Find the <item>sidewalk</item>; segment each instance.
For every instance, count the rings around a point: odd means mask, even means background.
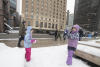
[[[11,34],[0,33],[0,39],[4,39],[15,38],[19,38],[19,37],[18,33],[9,33]],[[33,33],[33,37],[36,38],[53,38],[54,36],[53,35],[45,34],[39,34],[35,33],[34,35]]]
[[[63,39],[61,42],[58,38],[58,41],[56,41],[52,38],[51,40],[51,38],[45,39],[40,39],[42,38],[38,39],[40,38],[36,39],[37,41],[37,43],[32,45],[33,48],[42,47],[55,46],[66,44],[67,44],[67,41],[64,42]],[[16,47],[18,42],[18,39],[14,39],[16,40],[0,40],[1,43],[4,43],[8,46],[12,47]],[[21,45],[22,43],[22,46],[24,46],[24,42],[22,41]]]

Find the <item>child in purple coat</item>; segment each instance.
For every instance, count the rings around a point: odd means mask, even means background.
[[[74,25],[71,30],[71,32],[67,33],[68,39],[68,57],[66,63],[68,65],[72,65],[72,57],[77,47],[78,42],[79,38],[79,33],[78,32],[80,27],[78,26],[80,25]]]

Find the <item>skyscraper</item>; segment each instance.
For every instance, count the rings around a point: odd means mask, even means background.
[[[29,25],[28,24],[32,26],[34,29],[39,30],[56,30],[57,29],[61,31],[64,31],[66,24],[66,8],[67,0],[22,0],[22,16],[23,20],[24,20],[28,23],[25,25]]]
[[[100,12],[100,8],[99,10],[100,6],[100,0],[75,0],[75,9],[74,20],[74,24],[78,24],[83,28],[90,31],[98,31],[100,28],[100,21],[99,23],[100,19],[99,21],[100,15],[99,17]]]

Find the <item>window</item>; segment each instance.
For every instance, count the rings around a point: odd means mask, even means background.
[[[41,5],[42,9],[44,6],[44,2],[45,1],[41,0]]]
[[[52,17],[55,18],[55,16]]]
[[[64,18],[63,19],[64,21]]]
[[[51,19],[48,20],[51,21]]]
[[[62,4],[62,1],[61,2]]]
[[[31,18],[33,19],[33,11],[31,14]]]
[[[28,2],[28,0],[25,1]]]
[[[62,30],[62,25],[61,28]]]
[[[57,29],[58,25],[56,23],[55,29]]]
[[[43,26],[43,22],[40,23],[40,28],[44,27]]]
[[[39,7],[39,0],[37,0],[37,7]]]
[[[48,28],[51,28],[51,23],[49,23],[48,26]]]
[[[52,24],[52,28],[54,28],[54,24]]]
[[[32,14],[34,12],[33,7],[31,11],[32,11]]]
[[[32,6],[33,8],[33,3],[31,4]]]
[[[39,27],[39,22],[37,20],[35,24],[36,24],[36,27]]]
[[[28,12],[28,8],[27,9],[26,7],[25,12]]]
[[[26,5],[28,5],[28,0],[26,0]]]
[[[46,21],[44,27],[47,28],[47,23]]]
[[[47,20],[47,18],[44,19]]]
[[[28,17],[28,12],[25,12],[25,16]]]

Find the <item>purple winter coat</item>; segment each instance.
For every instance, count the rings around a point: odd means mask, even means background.
[[[74,27],[78,30],[74,32],[73,31],[67,34],[68,38],[68,46],[72,47],[77,48],[77,46],[79,38],[79,33],[78,32],[80,27],[78,26],[80,25],[76,25],[72,26]]]

